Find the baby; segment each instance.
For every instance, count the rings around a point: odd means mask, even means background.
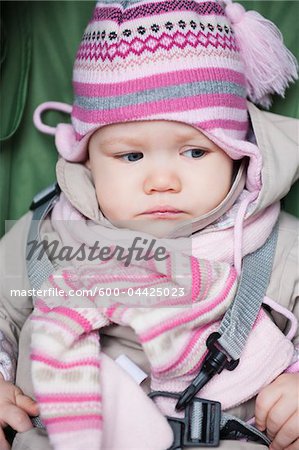
[[[128,222],[131,229],[148,231],[149,227],[153,234],[164,236],[170,233],[177,222],[191,221],[210,212],[223,201],[231,187],[233,172],[233,160],[202,133],[189,125],[167,121],[135,122],[109,125],[95,132],[89,142],[89,158],[86,165],[92,172],[98,202],[104,215],[113,223]]]
[[[199,393],[200,397],[221,401],[222,408],[247,421],[254,415],[256,428],[267,433],[272,449],[299,449],[298,372],[295,348],[298,343],[296,320],[296,250],[297,224],[295,219],[280,211],[279,203],[296,177],[298,162],[291,143],[282,155],[280,140],[286,136],[271,123],[271,118],[246,101],[246,97],[265,105],[271,92],[283,93],[287,83],[296,77],[296,65],[290,54],[262,20],[255,18],[257,35],[266,33],[276,50],[267,73],[262,61],[254,61],[259,77],[252,76],[250,54],[240,35],[240,23],[253,20],[240,6],[213,1],[171,2],[121,1],[117,2],[99,2],[84,34],[76,59],[74,71],[75,102],[72,112],[72,125],[59,125],[56,130],[56,144],[61,156],[57,166],[57,179],[62,192],[51,211],[50,224],[42,225],[41,237],[57,235],[62,246],[73,242],[91,247],[100,234],[110,243],[128,235],[170,240],[190,239],[193,256],[181,259],[192,276],[192,295],[188,292],[179,308],[179,297],[172,299],[167,308],[159,308],[160,302],[168,302],[164,288],[173,289],[181,285],[174,267],[182,261],[171,254],[169,260],[133,265],[124,271],[116,260],[95,264],[56,262],[52,274],[40,280],[41,289],[59,288],[64,293],[58,304],[51,293],[37,296],[30,321],[26,322],[33,304],[3,301],[2,314],[7,323],[0,328],[4,354],[10,361],[2,363],[0,390],[0,417],[2,429],[8,424],[18,432],[13,449],[22,448],[22,432],[30,432],[27,448],[31,449],[132,448],[166,448],[172,445],[172,431],[162,414],[170,416],[173,405],[166,403],[155,406],[138,385],[126,378],[112,360],[125,353],[150,376],[150,390],[176,394],[181,393],[197,375],[207,352],[206,341],[219,327],[224,314],[235,298],[245,256],[262,247],[278,222],[278,238],[272,272],[265,298],[272,320],[261,309],[236,369],[216,375]],[[70,290],[105,286],[110,274],[119,276],[108,280],[109,287],[163,289],[152,308],[126,307],[126,297],[114,298],[107,306],[99,293],[74,306]],[[3,248],[15,244],[20,252],[24,226],[28,231],[29,215],[3,239]],[[15,358],[16,328],[22,328],[23,337],[19,355],[17,388],[14,383],[13,362]],[[45,428],[33,428],[29,417],[40,414]],[[223,449],[239,448],[238,443],[229,440],[221,442]],[[270,73],[278,70],[278,82],[267,85]],[[0,428],[0,449],[10,448]],[[262,438],[254,447],[263,449],[268,441]],[[128,400],[133,422],[128,424],[127,404]],[[288,329],[286,319],[276,314],[275,310],[292,322]],[[3,287],[2,298],[7,298],[7,287]],[[253,444],[242,443],[242,448],[251,448]],[[31,365],[28,359],[31,336]],[[118,407],[111,411],[113,400]]]

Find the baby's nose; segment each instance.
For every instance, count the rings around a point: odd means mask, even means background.
[[[181,189],[181,181],[179,175],[173,170],[166,168],[157,168],[150,173],[146,178],[144,182],[144,191],[148,194],[155,192],[169,192],[167,191],[175,192],[179,192]]]

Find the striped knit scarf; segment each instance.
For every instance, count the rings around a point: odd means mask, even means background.
[[[98,330],[112,323],[133,327],[151,365],[152,377],[162,386],[172,380],[185,386],[198,370],[206,353],[206,338],[218,329],[220,321],[235,296],[237,284],[237,273],[230,263],[198,258],[170,247],[165,260],[137,261],[133,259],[128,267],[114,258],[104,262],[94,261],[58,270],[42,285],[43,297],[37,299],[32,317],[32,376],[36,397],[40,407],[41,416],[55,450],[67,449],[71,438],[72,449],[101,448],[102,410],[101,385],[101,347]],[[88,221],[80,224],[83,235],[88,236]],[[113,237],[114,230],[109,230],[97,225],[101,229]],[[119,237],[115,235],[114,242]]]
[[[135,331],[151,364],[152,370],[157,373],[163,369],[164,378],[176,362],[180,364],[180,376],[194,375],[201,362],[206,350],[204,343],[208,335],[217,328],[217,321],[223,314],[233,299],[236,289],[236,271],[226,263],[215,263],[173,253],[168,259],[162,262],[152,261],[142,267],[133,264],[127,268],[112,259],[106,264],[98,264],[57,271],[41,288],[51,294],[37,300],[32,320],[33,325],[32,344],[32,372],[37,400],[54,449],[66,449],[68,439],[72,439],[74,449],[82,449],[82,436],[86,448],[100,448],[102,415],[101,394],[101,359],[98,329],[111,323],[131,326]],[[121,290],[107,305],[107,298],[100,292],[113,288]],[[186,282],[180,282],[181,269],[190,275],[192,283],[188,289]],[[63,299],[62,304],[51,292],[51,288],[60,290]],[[74,297],[73,292],[82,292],[87,289],[98,293]],[[151,292],[155,295],[148,297],[151,307],[143,306],[145,297]],[[140,295],[138,289],[148,289],[148,294]],[[136,292],[132,306],[132,289]],[[180,287],[184,295],[177,297]],[[189,351],[182,354],[184,347]]]

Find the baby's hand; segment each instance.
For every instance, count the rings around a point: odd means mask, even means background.
[[[257,397],[255,411],[256,427],[262,431],[266,430],[268,437],[273,440],[270,447],[271,450],[299,450],[299,374],[282,374],[275,381],[261,391]]]
[[[0,450],[9,450],[10,446],[6,440],[3,430],[8,424],[15,430],[19,432],[29,431],[33,427],[29,417],[38,415],[38,408],[37,404],[34,400],[27,396],[16,386],[9,382],[4,380],[0,373]]]

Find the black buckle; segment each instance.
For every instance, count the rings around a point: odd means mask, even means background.
[[[40,192],[34,197],[30,206],[30,210],[34,210],[55,196],[57,196],[60,194],[61,190],[57,182],[56,182],[44,189]]]
[[[220,402],[212,401],[200,398],[193,398],[192,402],[185,408],[185,414],[183,418],[166,417],[173,431],[174,439],[172,446],[168,450],[180,449],[184,447],[219,447],[220,431],[221,407]],[[155,391],[148,394],[150,398],[163,397],[178,399],[181,395],[178,393],[172,393],[161,391]],[[196,420],[196,416],[201,412],[201,417]]]
[[[185,408],[191,402],[194,397],[216,373],[220,373],[224,368],[231,371],[237,367],[239,360],[229,360],[226,354],[217,346],[217,342],[220,336],[219,332],[215,332],[210,335],[207,340],[206,344],[209,351],[204,360],[201,369],[199,373],[192,382],[179,397],[176,407],[177,410],[181,410]]]

